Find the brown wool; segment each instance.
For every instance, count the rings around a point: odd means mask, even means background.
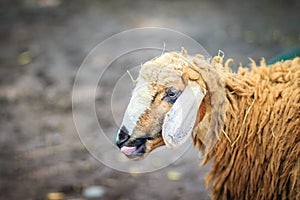
[[[261,61],[260,66],[256,66],[255,62],[251,60],[252,69],[240,68],[236,74],[229,73],[229,66],[232,60],[226,61],[223,68],[221,57],[215,57],[212,62],[213,68],[218,69],[221,82],[211,80],[212,76],[203,75],[203,69],[198,70],[206,83],[223,84],[225,90],[225,94],[217,94],[217,90],[208,85],[208,90],[211,100],[211,110],[217,109],[222,110],[226,107],[226,118],[218,117],[218,121],[225,120],[221,131],[214,127],[209,126],[207,122],[200,122],[206,124],[196,130],[194,138],[194,145],[199,148],[201,154],[203,150],[203,131],[210,132],[211,128],[217,129],[212,131],[219,139],[210,152],[206,154],[205,164],[213,159],[212,169],[206,179],[206,186],[211,185],[212,199],[300,199],[300,58],[277,63],[266,67],[265,60]],[[218,104],[214,105],[220,98],[222,100]],[[221,95],[225,95],[224,103]],[[197,61],[193,61],[196,66]]]

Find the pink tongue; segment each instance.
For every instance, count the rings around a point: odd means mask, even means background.
[[[121,152],[127,155],[131,155],[136,149],[136,147],[128,147],[124,146],[121,148]]]

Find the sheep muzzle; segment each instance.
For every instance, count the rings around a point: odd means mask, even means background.
[[[144,137],[132,138],[123,130],[127,128],[122,127],[119,131],[118,134],[116,145],[120,148],[121,152],[125,154],[128,158],[135,160],[138,160],[143,158],[147,155],[153,150],[158,147],[164,145],[164,143],[162,137],[158,137],[154,138],[149,136],[150,137]]]

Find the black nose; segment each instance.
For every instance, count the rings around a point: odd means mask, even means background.
[[[127,129],[125,128],[127,127],[122,126],[122,127],[119,131],[117,137],[116,145],[120,148],[121,148],[124,143],[130,138],[130,136]]]

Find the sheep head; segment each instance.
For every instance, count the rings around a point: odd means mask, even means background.
[[[207,99],[207,86],[199,71],[191,61],[192,57],[188,56],[185,50],[180,53],[172,52],[166,53],[159,57],[151,60],[143,64],[140,70],[135,89],[134,89],[128,106],[124,115],[123,121],[117,135],[116,142],[117,145],[125,155],[131,159],[137,160],[143,158],[156,148],[165,145],[169,148],[176,148],[182,144],[192,135],[193,131],[203,119],[206,112],[205,99]]]

